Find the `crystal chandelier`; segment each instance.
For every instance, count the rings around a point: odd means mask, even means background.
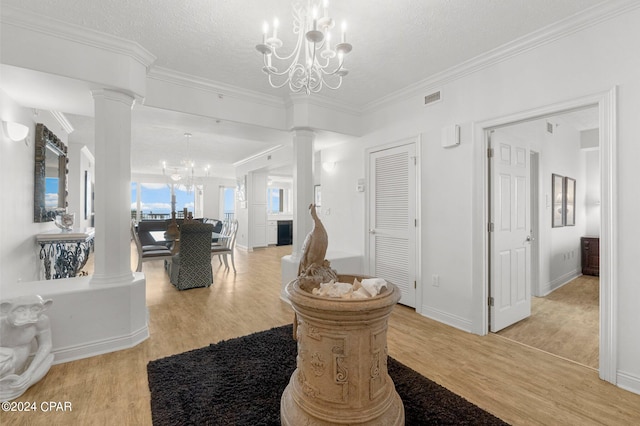
[[[268,24],[264,22],[262,43],[256,45],[256,49],[263,55],[264,65],[262,69],[268,76],[268,81],[273,88],[280,88],[288,84],[292,92],[317,93],[324,87],[334,90],[339,88],[342,83],[342,78],[348,74],[348,70],[344,66],[344,56],[352,50],[352,45],[346,42],[346,26],[343,21],[340,42],[331,47],[331,31],[335,25],[335,21],[328,15],[328,1],[308,0],[306,7],[299,0],[293,3],[293,32],[297,37],[297,42],[292,52],[288,55],[279,53],[283,43],[278,37],[278,30],[279,22],[277,18],[273,21],[273,31],[270,38]],[[322,3],[322,16],[319,18],[319,7]]]
[[[184,135],[186,139],[186,147],[185,152],[186,154],[183,160],[181,160],[180,165],[167,165],[166,161],[162,161],[163,170],[163,174],[169,176],[173,184],[177,184],[181,182],[179,185],[184,186],[187,192],[192,192],[196,183],[195,170],[195,161],[189,157],[189,141],[193,134],[186,132]],[[209,174],[209,166],[207,165],[204,170],[207,177]],[[169,169],[169,174],[167,174],[167,169]]]

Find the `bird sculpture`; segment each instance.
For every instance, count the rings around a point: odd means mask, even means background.
[[[312,230],[307,235],[304,241],[302,249],[302,255],[298,271],[298,276],[307,275],[315,275],[313,272],[324,265],[328,242],[328,238],[327,233],[322,223],[318,217],[315,204],[310,204],[309,210],[314,222]]]

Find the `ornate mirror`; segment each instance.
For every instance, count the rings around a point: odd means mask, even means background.
[[[55,220],[56,215],[65,211],[67,204],[67,162],[67,146],[47,128],[41,123],[36,124],[35,146],[34,201],[34,222],[45,222]]]

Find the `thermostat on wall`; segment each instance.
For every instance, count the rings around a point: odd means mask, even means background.
[[[446,126],[442,128],[441,141],[442,146],[446,148],[452,147],[456,146],[460,144],[460,125],[452,125],[450,126]]]

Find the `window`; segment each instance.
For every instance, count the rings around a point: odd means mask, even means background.
[[[132,182],[131,191],[131,217],[136,219],[138,202],[138,195],[140,202],[140,220],[159,220],[171,218],[171,212],[176,210],[176,216],[182,218],[184,208],[193,213],[195,204],[195,191],[188,191],[186,187],[182,185],[169,185],[162,183],[140,183],[139,188],[139,195],[136,190],[137,184]]]
[[[236,189],[232,187],[221,187],[221,201],[220,205],[221,209],[221,216],[226,220],[233,220],[235,212],[235,207]]]
[[[285,210],[283,208],[284,194],[284,190],[281,188],[267,188],[267,213],[281,213]]]

